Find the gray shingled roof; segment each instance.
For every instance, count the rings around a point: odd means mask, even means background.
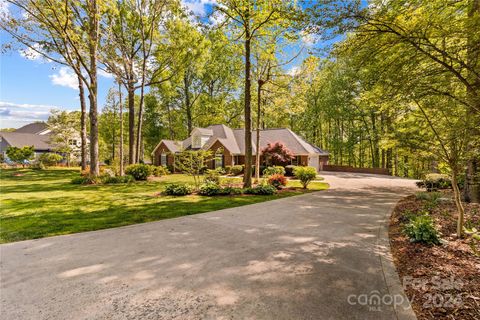
[[[263,149],[270,143],[281,142],[291,151],[296,155],[308,155],[312,154],[327,155],[329,153],[325,151],[305,141],[305,140],[289,129],[285,128],[281,128],[277,129],[268,129],[260,131],[260,148]],[[227,150],[233,154],[241,155],[245,153],[244,129],[232,129],[224,125],[212,125],[206,128],[195,128],[198,132],[207,134],[214,133],[205,144],[202,149],[208,150],[216,141],[220,141]],[[176,146],[183,146],[183,149],[188,149],[191,145],[191,140],[190,137],[182,141],[175,142]],[[252,138],[253,154],[256,154],[255,142],[256,138],[256,129],[252,133]],[[173,146],[171,148],[167,145],[170,150],[174,151]],[[161,140],[164,141],[171,141],[169,140]],[[176,147],[174,152],[177,152]]]
[[[49,142],[50,135],[41,135],[28,133],[8,132],[0,132],[0,136],[11,146],[19,147],[20,148],[26,146],[33,146],[35,150],[51,150],[53,149]]]
[[[31,123],[24,126],[15,130],[14,132],[19,133],[23,133],[36,134],[47,129],[47,124],[44,122],[34,122],[36,123]]]

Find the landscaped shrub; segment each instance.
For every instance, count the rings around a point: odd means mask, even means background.
[[[228,195],[239,195],[243,193],[243,189],[242,188],[228,187],[224,187],[221,191],[223,194]]]
[[[231,167],[231,174],[236,176],[237,175],[238,175],[242,174],[244,170],[244,166],[242,165],[235,165]]]
[[[411,242],[420,242],[428,244],[440,244],[439,234],[434,225],[433,219],[427,214],[423,214],[411,218],[409,222],[405,225],[404,229],[404,233],[408,236]]]
[[[271,167],[268,167],[263,170],[263,175],[266,176],[270,176],[276,174],[285,175],[285,168],[281,166],[275,166]]]
[[[34,170],[45,170],[46,168],[46,166],[41,162],[37,161],[31,165],[30,168]]]
[[[416,183],[419,188],[426,188],[428,192],[429,191],[435,191],[441,189],[450,189],[452,186],[451,180],[449,176],[444,174],[439,174],[434,173],[430,174],[426,174],[425,179]]]
[[[212,182],[218,185],[220,182],[220,173],[216,170],[210,170],[210,169],[206,171],[204,175],[204,180],[207,184],[207,182]]]
[[[156,166],[152,165],[151,168],[151,174],[156,177],[159,177],[164,176],[170,174],[169,170],[164,166]]]
[[[316,178],[317,172],[315,168],[313,167],[309,167],[297,166],[294,170],[294,174],[296,178],[298,178],[301,182],[304,189],[306,189],[309,183]]]
[[[199,194],[202,195],[207,196],[211,196],[218,195],[222,189],[219,184],[213,181],[207,181],[199,187]]]
[[[226,170],[222,167],[218,167],[218,168],[213,169],[220,174],[221,175],[222,175],[226,174]]]
[[[271,175],[268,179],[268,184],[273,186],[278,189],[282,187],[282,186],[286,186],[287,182],[287,180],[285,176],[280,174],[273,174],[275,175]]]
[[[71,181],[72,184],[79,184],[86,185],[93,184],[97,184],[101,183],[101,179],[102,178],[89,175],[86,175],[82,176],[74,177]]]
[[[294,169],[297,167],[294,165],[287,165],[285,168],[285,175],[290,177],[294,176]]]
[[[181,196],[191,194],[193,191],[193,187],[189,185],[185,184],[167,184],[165,188],[164,193],[167,195]]]
[[[232,166],[225,166],[225,173],[227,174],[231,174],[231,172]]]
[[[133,176],[135,180],[147,180],[148,176],[152,175],[152,170],[150,166],[149,165],[141,164],[133,164],[126,167],[125,172],[127,174]]]
[[[135,179],[130,175],[126,175],[122,176],[106,176],[102,177],[102,182],[105,184],[113,184],[130,183],[135,181]]]
[[[40,162],[41,163],[46,166],[54,166],[58,164],[63,158],[61,155],[54,153],[44,153],[40,155],[38,159]]]
[[[245,194],[262,195],[272,195],[276,193],[277,191],[278,190],[274,187],[270,185],[258,185],[255,187],[243,189]]]
[[[441,196],[442,198],[442,193],[438,192],[419,192],[415,194],[416,198],[416,199],[426,201],[426,202],[425,206],[427,210],[430,210],[436,207],[439,203]]]

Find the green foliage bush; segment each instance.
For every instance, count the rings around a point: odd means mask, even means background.
[[[268,184],[273,186],[278,189],[282,187],[282,186],[286,186],[287,182],[287,180],[285,176],[280,174],[273,174],[275,175],[271,175],[268,179]]]
[[[33,146],[25,146],[21,148],[15,147],[16,146],[11,146],[6,149],[6,154],[9,159],[14,162],[24,165],[26,161],[32,159],[34,156],[34,150]]]
[[[425,206],[426,210],[430,210],[436,207],[439,203],[441,196],[442,198],[442,193],[438,192],[419,192],[415,194],[416,198],[416,199],[426,201]]]
[[[46,166],[54,166],[58,164],[64,158],[60,155],[55,153],[44,153],[40,155],[38,159],[40,162],[41,163]]]
[[[130,175],[118,176],[113,176],[107,175],[103,177],[102,178],[102,182],[105,184],[115,184],[130,183],[135,181],[134,177]]]
[[[213,169],[221,175],[227,174],[226,173],[226,172],[225,168],[221,167],[220,167]]]
[[[404,229],[404,233],[408,236],[411,242],[419,242],[431,245],[432,244],[440,244],[439,234],[434,225],[433,219],[427,214],[424,214],[412,217],[409,222],[405,225]]]
[[[294,169],[297,167],[294,165],[287,165],[285,168],[285,175],[290,177],[294,176]]]
[[[207,181],[199,187],[199,194],[202,195],[207,196],[211,196],[218,195],[222,189],[219,184],[214,181],[205,180]]]
[[[285,175],[285,168],[281,166],[275,166],[271,167],[268,167],[263,170],[263,176],[270,176],[275,174],[284,175]]]
[[[86,175],[82,176],[74,177],[71,181],[72,184],[87,185],[93,184],[97,184],[101,183],[101,179],[102,178],[89,175]]]
[[[151,174],[156,177],[159,177],[164,176],[170,174],[170,172],[166,166],[156,166],[152,165],[151,167],[150,165],[151,170]]]
[[[236,176],[237,175],[238,175],[242,174],[244,170],[244,166],[242,165],[235,165],[231,167],[231,174]]]
[[[225,166],[225,173],[227,174],[231,174],[231,172],[232,166]]]
[[[301,182],[304,189],[306,189],[309,183],[316,178],[317,172],[315,168],[307,166],[308,167],[298,166],[294,168],[294,174],[296,178],[298,178]]]
[[[207,184],[207,182],[212,182],[218,185],[220,182],[220,174],[218,170],[210,170],[210,169],[206,171],[204,175],[204,180]]]
[[[182,196],[190,194],[193,192],[193,187],[189,185],[185,184],[167,184],[165,188],[164,193],[167,195]]]
[[[236,188],[228,186],[226,187],[222,187],[218,184],[214,182],[210,181],[208,181],[201,185],[199,189],[199,194],[202,195],[207,196],[228,195],[235,195],[242,194],[243,190],[240,188]]]
[[[34,170],[45,170],[46,168],[46,166],[41,162],[37,161],[31,165],[30,168]]]
[[[277,189],[276,188],[272,186],[267,184],[268,185],[258,185],[255,187],[243,189],[245,194],[262,195],[272,195],[276,193],[277,191]]]
[[[147,180],[148,176],[152,175],[152,171],[151,166],[144,164],[133,164],[126,167],[125,172],[128,176],[129,175],[133,176],[135,180]]]
[[[452,183],[450,178],[448,175],[442,174],[433,173],[431,174],[427,174],[423,180],[416,183],[419,188],[426,188],[428,192],[429,191],[435,191],[441,189],[449,189],[452,187]]]

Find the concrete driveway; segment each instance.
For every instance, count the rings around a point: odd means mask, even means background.
[[[360,303],[357,296],[378,291],[380,295],[389,293],[388,274],[386,279],[382,260],[388,252],[382,230],[386,217],[396,202],[404,195],[413,191],[414,181],[389,177],[362,174],[324,173],[327,182],[332,185],[330,190],[231,209],[120,228],[1,245],[1,314],[3,319],[397,319],[392,306],[384,305],[377,308]]]

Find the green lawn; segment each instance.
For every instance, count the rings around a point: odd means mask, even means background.
[[[0,242],[4,243],[50,236],[102,229],[194,214],[260,202],[299,194],[300,191],[283,192],[272,196],[227,196],[209,197],[199,196],[175,197],[158,195],[167,183],[178,182],[192,182],[192,177],[176,174],[163,177],[153,182],[138,182],[126,185],[70,185],[70,180],[79,174],[78,169],[52,169],[46,170],[8,169],[0,171],[1,182],[0,195]],[[320,182],[313,182],[310,189],[315,190],[328,189],[328,184]]]

